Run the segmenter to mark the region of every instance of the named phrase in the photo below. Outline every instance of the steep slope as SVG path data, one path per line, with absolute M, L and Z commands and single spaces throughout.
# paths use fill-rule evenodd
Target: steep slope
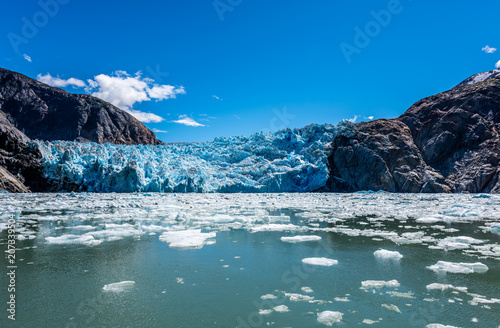
M 0 108 L 15 127 L 32 139 L 48 140 L 89 141 L 100 143 L 110 142 L 116 144 L 142 144 L 155 145 L 161 143 L 156 139 L 156 135 L 131 115 L 104 101 L 89 95 L 81 95 L 71 94 L 32 79 L 21 74 L 0 68 Z
M 475 77 L 470 78 L 449 91 L 423 99 L 412 106 L 398 119 L 409 127 L 416 145 L 420 150 L 425 162 L 444 176 L 452 190 L 456 192 L 500 192 L 499 169 L 500 159 L 500 76 L 496 76 L 493 70 L 487 79 L 474 83 Z
M 15 192 L 41 191 L 48 190 L 49 187 L 45 179 L 42 171 L 41 162 L 42 156 L 37 147 L 27 143 L 31 140 L 12 125 L 4 113 L 0 110 L 0 190 Z
M 425 163 L 419 150 L 413 141 L 410 129 L 403 123 L 396 120 L 382 120 L 364 122 L 354 125 L 353 129 L 337 135 L 331 145 L 332 153 L 329 159 L 330 175 L 327 186 L 330 191 L 382 190 L 393 192 L 450 192 L 450 188 L 444 182 L 444 178 L 435 170 Z

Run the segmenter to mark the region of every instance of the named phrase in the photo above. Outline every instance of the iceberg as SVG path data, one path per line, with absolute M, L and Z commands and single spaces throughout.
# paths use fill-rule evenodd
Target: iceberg
M 304 264 L 320 266 L 330 266 L 338 264 L 338 261 L 336 260 L 325 258 L 304 258 L 302 261 Z
M 295 243 L 311 241 L 316 241 L 321 240 L 321 237 L 320 236 L 310 235 L 304 235 L 306 236 L 301 236 L 285 237 L 281 237 L 281 241 L 284 242 L 291 243 Z
M 160 240 L 169 244 L 169 247 L 177 249 L 198 249 L 202 248 L 207 243 L 208 239 L 216 237 L 216 232 L 202 233 L 200 229 L 195 229 L 191 230 L 169 231 L 163 233 L 159 238 Z
M 133 281 L 121 281 L 123 282 L 119 282 L 105 285 L 103 288 L 104 291 L 116 292 L 120 292 L 133 287 L 135 286 L 135 282 Z
M 322 311 L 324 312 L 317 313 L 317 321 L 322 324 L 327 326 L 331 326 L 335 323 L 342 321 L 343 315 L 343 313 L 336 311 Z
M 398 260 L 404 257 L 403 256 L 403 255 L 397 251 L 390 251 L 383 249 L 382 249 L 374 252 L 374 256 L 377 258 L 386 259 L 391 259 Z
M 336 126 L 327 124 L 321 125 L 315 124 L 299 129 L 287 129 L 271 133 L 257 133 L 249 137 L 241 136 L 226 138 L 215 138 L 213 142 L 173 144 L 155 146 L 102 144 L 61 141 L 34 141 L 42 153 L 44 175 L 51 181 L 55 188 L 62 191 L 114 192 L 205 192 L 311 192 L 325 187 L 328 177 L 328 168 L 329 144 L 340 130 L 352 129 L 352 124 L 345 121 Z
M 434 265 L 428 266 L 427 268 L 436 272 L 463 273 L 461 274 L 479 273 L 483 273 L 487 272 L 489 268 L 484 264 L 479 262 L 475 263 L 456 263 L 443 261 L 439 261 Z

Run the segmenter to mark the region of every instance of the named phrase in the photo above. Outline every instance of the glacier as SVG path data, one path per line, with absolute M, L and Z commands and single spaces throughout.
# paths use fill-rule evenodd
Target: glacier
M 352 128 L 352 123 L 344 121 L 337 125 L 323 124 L 313 124 L 300 129 L 286 129 L 271 133 L 257 133 L 250 136 L 220 137 L 211 142 L 174 144 L 169 144 L 156 146 L 103 144 L 62 141 L 35 141 L 43 156 L 42 160 L 44 174 L 57 191 L 116 192 L 120 193 L 137 192 L 199 192 L 203 193 L 220 192 L 310 192 L 320 190 L 325 187 L 328 179 L 328 145 L 339 132 L 345 133 Z

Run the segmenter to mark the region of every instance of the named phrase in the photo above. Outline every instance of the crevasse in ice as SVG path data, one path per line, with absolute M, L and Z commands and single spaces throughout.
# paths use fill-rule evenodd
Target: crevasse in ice
M 328 156 L 328 146 L 338 132 L 350 130 L 353 124 L 342 121 L 338 126 L 313 124 L 300 129 L 291 129 L 281 130 L 274 133 L 257 133 L 249 137 L 216 138 L 213 142 L 174 144 L 155 146 L 134 146 L 57 141 L 53 142 L 36 141 L 43 155 L 44 173 L 53 183 L 58 190 L 67 190 L 99 192 L 307 192 L 317 190 L 325 186 L 328 178 L 327 160 Z

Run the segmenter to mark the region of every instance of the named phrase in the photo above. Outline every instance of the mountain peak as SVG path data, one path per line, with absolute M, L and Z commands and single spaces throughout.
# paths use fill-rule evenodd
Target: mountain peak
M 465 80 L 456 86 L 456 87 L 460 87 L 468 85 L 470 85 L 481 82 L 500 76 L 500 68 L 495 70 L 479 73 L 474 75 Z
M 47 140 L 88 141 L 100 143 L 110 142 L 116 144 L 144 144 L 155 145 L 161 143 L 152 131 L 130 114 L 98 98 L 88 95 L 72 94 L 58 88 L 50 86 L 18 73 L 0 68 L 0 108 L 15 127 L 32 139 Z

